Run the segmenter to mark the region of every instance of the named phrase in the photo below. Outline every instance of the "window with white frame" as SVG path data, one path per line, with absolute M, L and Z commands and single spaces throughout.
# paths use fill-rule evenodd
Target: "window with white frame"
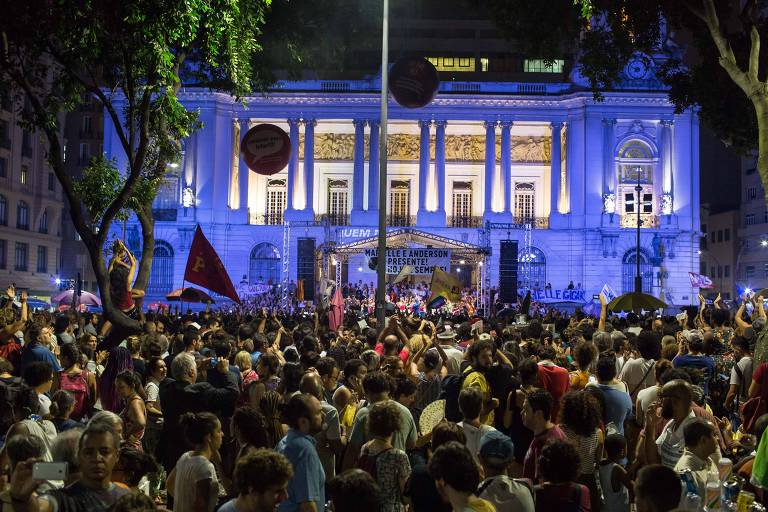
M 267 186 L 267 203 L 265 224 L 274 225 L 279 225 L 283 223 L 283 215 L 286 208 L 287 197 L 286 182 L 284 179 L 269 179 Z
M 452 226 L 459 227 L 470 221 L 472 214 L 472 182 L 458 182 L 453 182 L 452 199 L 452 215 L 453 219 Z
M 524 59 L 524 72 L 551 73 L 563 73 L 564 59 L 558 59 L 548 62 L 543 59 Z
M 390 225 L 400 226 L 409 225 L 410 211 L 410 182 L 406 180 L 393 180 L 390 185 Z
M 514 200 L 514 218 L 528 220 L 535 217 L 535 187 L 534 183 L 515 183 Z
M 620 147 L 617 155 L 618 179 L 618 191 L 617 195 L 619 211 L 622 215 L 622 227 L 636 227 L 638 220 L 637 215 L 639 209 L 641 227 L 650 227 L 654 226 L 655 200 L 653 189 L 653 171 L 656 164 L 653 152 L 649 145 L 640 140 L 629 140 Z M 636 190 L 639 185 L 640 193 Z
M 327 211 L 330 223 L 333 225 L 347 225 L 347 220 L 349 193 L 348 180 L 328 179 L 328 200 Z

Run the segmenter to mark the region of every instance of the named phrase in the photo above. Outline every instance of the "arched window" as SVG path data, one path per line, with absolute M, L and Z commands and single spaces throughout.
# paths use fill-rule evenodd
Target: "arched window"
M 4 195 L 0 194 L 0 225 L 6 226 L 7 224 L 8 213 L 7 208 L 7 200 Z
M 156 240 L 153 255 L 153 259 L 147 293 L 150 294 L 160 294 L 165 295 L 173 289 L 173 279 L 174 251 L 170 244 L 162 240 Z
M 18 202 L 17 209 L 17 229 L 29 230 L 29 207 L 27 203 L 23 200 Z
M 518 283 L 521 288 L 542 289 L 546 286 L 546 258 L 543 252 L 536 247 L 531 246 L 529 251 L 523 249 L 518 253 L 519 279 Z
M 38 229 L 39 233 L 47 234 L 48 232 L 48 217 L 47 210 L 44 210 L 40 218 Z
M 644 140 L 632 138 L 623 143 L 619 148 L 616 156 L 618 171 L 618 178 L 616 204 L 617 212 L 621 217 L 621 227 L 637 227 L 638 213 L 639 210 L 641 227 L 654 227 L 657 200 L 654 196 L 654 185 L 653 180 L 657 159 L 654 149 Z M 636 187 L 642 188 L 638 197 Z
M 635 278 L 637 269 L 636 265 L 637 261 L 637 254 L 636 249 L 630 249 L 624 255 L 622 259 L 622 287 L 623 293 L 635 292 Z M 642 293 L 653 294 L 653 267 L 648 256 L 641 250 L 640 255 L 640 274 L 642 278 Z
M 277 249 L 274 245 L 264 242 L 256 245 L 252 250 L 250 254 L 249 269 L 249 285 L 270 283 L 275 284 L 280 283 L 281 271 L 281 260 L 280 255 Z

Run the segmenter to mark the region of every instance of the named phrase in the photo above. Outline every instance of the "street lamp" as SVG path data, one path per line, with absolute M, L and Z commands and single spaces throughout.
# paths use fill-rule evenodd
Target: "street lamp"
M 387 134 L 388 112 L 388 32 L 389 0 L 383 0 L 382 37 L 381 72 L 381 103 L 379 151 L 379 177 L 378 250 L 377 282 L 376 299 L 376 310 L 377 328 L 382 329 L 385 322 L 386 303 L 385 299 L 386 273 L 386 224 L 387 202 Z

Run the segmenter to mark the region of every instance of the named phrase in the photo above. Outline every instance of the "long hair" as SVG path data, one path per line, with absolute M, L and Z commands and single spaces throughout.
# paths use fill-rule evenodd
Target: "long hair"
M 111 412 L 118 413 L 122 411 L 123 405 L 123 400 L 117 392 L 115 384 L 116 376 L 126 370 L 133 370 L 133 363 L 129 349 L 119 346 L 112 349 L 108 355 L 104 370 L 98 380 L 98 389 L 103 409 Z
M 274 447 L 283 436 L 283 429 L 281 421 L 281 406 L 283 402 L 281 394 L 275 391 L 267 391 L 261 399 L 259 406 L 266 421 L 266 430 L 268 442 L 268 446 Z

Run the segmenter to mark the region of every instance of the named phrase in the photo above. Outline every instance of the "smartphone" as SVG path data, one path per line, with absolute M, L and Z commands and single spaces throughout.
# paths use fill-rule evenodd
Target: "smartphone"
M 38 462 L 33 465 L 33 479 L 38 480 L 66 480 L 68 473 L 68 464 L 65 462 Z
M 210 364 L 211 368 L 215 368 L 217 365 L 219 360 L 218 357 L 212 357 L 210 360 Z

